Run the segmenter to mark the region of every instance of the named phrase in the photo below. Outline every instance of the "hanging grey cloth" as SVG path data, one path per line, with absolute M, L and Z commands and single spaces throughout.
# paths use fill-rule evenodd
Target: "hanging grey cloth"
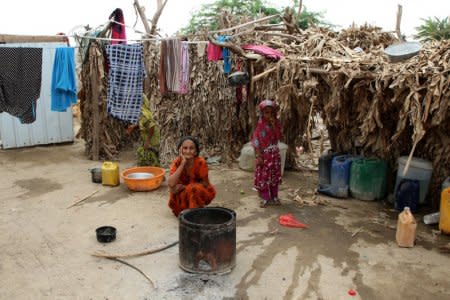
M 36 118 L 35 112 L 36 102 L 40 96 L 42 68 L 42 48 L 0 48 L 0 112 L 6 112 L 14 116 L 20 118 L 21 123 L 33 123 Z

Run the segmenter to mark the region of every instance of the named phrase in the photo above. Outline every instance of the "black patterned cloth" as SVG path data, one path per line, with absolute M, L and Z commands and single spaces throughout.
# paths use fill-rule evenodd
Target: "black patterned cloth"
M 134 44 L 130 45 L 110 45 L 106 46 L 106 51 L 108 56 L 109 68 L 109 72 L 107 100 L 107 110 L 110 115 L 119 119 L 129 122 L 133 124 L 137 124 L 140 115 L 143 98 L 142 99 L 143 89 L 143 82 L 145 74 L 143 48 L 143 44 Z
M 6 112 L 14 116 L 19 118 L 21 122 L 26 124 L 33 123 L 36 118 L 35 109 L 37 100 L 40 96 L 42 68 L 42 48 L 12 48 L 0 47 L 0 112 Z

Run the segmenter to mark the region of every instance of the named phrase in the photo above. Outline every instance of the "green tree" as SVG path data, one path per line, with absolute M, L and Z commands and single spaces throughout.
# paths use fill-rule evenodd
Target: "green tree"
M 238 17 L 257 17 L 263 15 L 268 16 L 278 14 L 283 14 L 284 7 L 273 7 L 264 0 L 217 0 L 210 4 L 203 4 L 199 10 L 195 11 L 192 15 L 188 25 L 180 31 L 184 34 L 194 33 L 203 29 L 212 30 L 217 30 L 219 27 L 219 17 L 225 9 L 227 11 L 229 16 Z M 310 12 L 304 7 L 303 8 L 299 19 L 297 17 L 297 24 L 301 29 L 305 29 L 312 24 L 323 26 L 327 26 L 329 25 L 322 20 L 323 16 L 322 13 Z M 270 21 L 270 23 L 277 23 L 281 22 L 281 18 L 275 18 Z M 298 0 L 294 0 L 294 5 L 298 5 Z
M 429 17 L 426 19 L 421 19 L 424 23 L 418 27 L 416 27 L 417 33 L 416 38 L 422 41 L 441 40 L 446 39 L 450 39 L 450 23 L 448 17 L 441 19 L 435 17 L 433 18 Z

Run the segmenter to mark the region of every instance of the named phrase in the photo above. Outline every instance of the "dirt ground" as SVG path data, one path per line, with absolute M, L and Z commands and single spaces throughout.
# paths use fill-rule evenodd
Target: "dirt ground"
M 178 246 L 150 255 L 125 259 L 147 274 L 154 281 L 155 287 L 142 275 L 130 267 L 115 261 L 91 256 L 94 251 L 101 250 L 110 253 L 134 253 L 178 241 L 178 222 L 167 206 L 168 190 L 165 182 L 157 191 L 136 193 L 131 192 L 122 184 L 118 187 L 108 187 L 93 183 L 87 169 L 101 164 L 85 159 L 83 142 L 78 140 L 74 144 L 47 146 L 0 151 L 0 299 L 450 299 L 450 254 L 440 253 L 438 247 L 449 242 L 450 238 L 436 233 L 436 227 L 424 225 L 419 214 L 417 245 L 409 249 L 397 247 L 395 240 L 396 212 L 381 202 L 366 202 L 353 199 L 340 200 L 318 196 L 329 201 L 328 205 L 300 207 L 292 196 L 294 190 L 305 199 L 313 196 L 317 181 L 317 172 L 285 172 L 281 191 L 282 207 L 259 208 L 257 196 L 252 189 L 252 173 L 225 166 L 211 166 L 210 176 L 219 193 L 212 204 L 236 210 L 237 215 L 236 267 L 227 275 L 203 275 L 186 273 L 178 267 Z M 113 225 L 118 229 L 117 240 L 109 244 L 101 244 L 96 241 L 95 229 L 103 225 Z M 278 215 L 292 212 L 298 220 L 308 225 L 309 229 L 296 229 L 283 227 L 278 224 Z M 125 153 L 119 163 L 122 170 L 134 164 L 132 153 Z M 74 207 L 66 208 L 94 191 L 98 191 L 93 197 Z M 353 296 L 348 295 L 350 288 L 357 293 Z

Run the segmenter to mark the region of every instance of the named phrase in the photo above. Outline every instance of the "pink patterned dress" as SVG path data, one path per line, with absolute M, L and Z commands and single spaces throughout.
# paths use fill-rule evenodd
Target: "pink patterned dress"
M 275 120 L 275 123 L 273 127 L 268 121 L 261 117 L 258 122 L 251 141 L 252 146 L 260 152 L 264 163 L 260 165 L 257 164 L 255 168 L 254 185 L 263 199 L 268 201 L 273 200 L 278 197 L 278 187 L 281 182 L 281 158 L 278 143 L 282 137 L 280 120 Z

